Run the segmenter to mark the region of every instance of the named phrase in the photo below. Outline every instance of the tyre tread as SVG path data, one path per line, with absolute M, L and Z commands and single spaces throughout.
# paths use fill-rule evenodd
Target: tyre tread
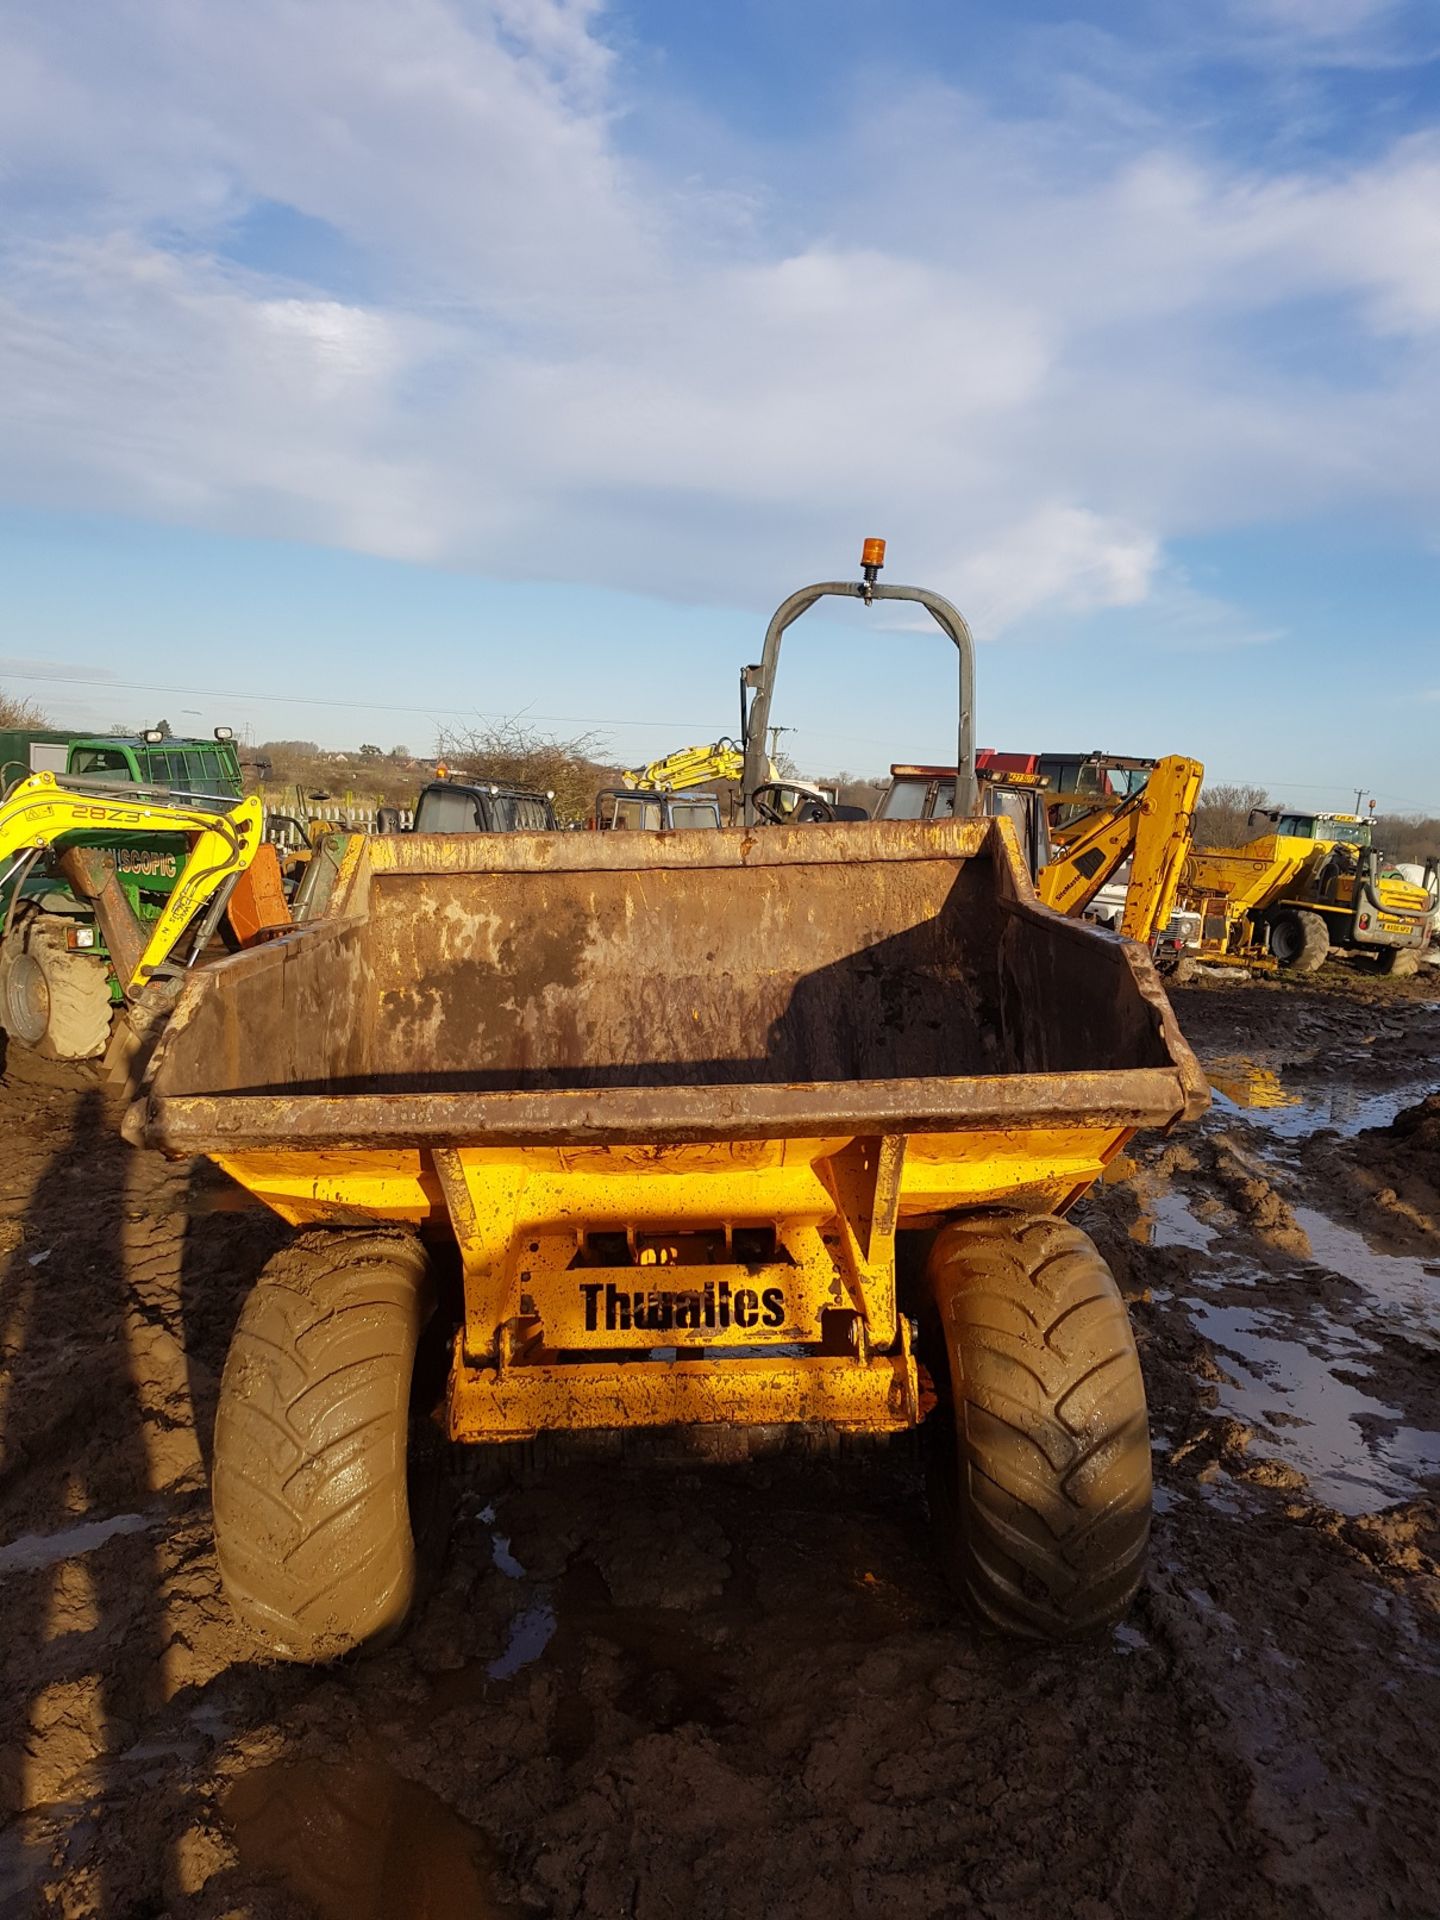
M 1115 1622 L 1129 1605 L 1141 1577 L 1150 1523 L 1150 1456 L 1143 1382 L 1128 1316 L 1110 1270 L 1087 1237 L 1067 1222 L 1047 1216 L 988 1215 L 961 1220 L 944 1229 L 931 1256 L 930 1275 L 947 1370 L 951 1413 L 958 1466 L 958 1509 L 946 1551 L 957 1586 L 980 1619 L 1007 1633 L 1034 1638 L 1072 1637 Z
M 71 951 L 64 945 L 64 932 L 43 915 L 25 926 L 22 950 L 42 971 L 49 1000 L 49 1017 L 44 1035 L 36 1044 L 35 1051 L 48 1058 L 78 1061 L 92 1060 L 103 1054 L 109 1039 L 113 1015 L 108 974 L 104 963 L 89 953 Z
M 426 1260 L 417 1240 L 401 1231 L 306 1233 L 274 1256 L 244 1304 L 224 1370 L 216 1430 L 213 1494 L 220 1570 L 230 1603 L 246 1628 L 282 1658 L 324 1660 L 388 1635 L 403 1621 L 415 1589 L 415 1558 L 404 1472 L 414 1349 L 429 1308 Z

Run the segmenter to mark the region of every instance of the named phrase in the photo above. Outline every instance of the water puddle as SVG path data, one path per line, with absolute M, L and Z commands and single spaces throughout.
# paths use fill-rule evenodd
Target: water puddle
M 1179 1248 L 1205 1253 L 1215 1236 L 1215 1231 L 1196 1216 L 1186 1196 L 1177 1190 L 1153 1196 L 1136 1195 L 1141 1212 L 1129 1229 L 1130 1237 L 1140 1244 L 1160 1248 Z
M 1122 1622 L 1113 1629 L 1112 1639 L 1117 1653 L 1122 1656 L 1130 1656 L 1138 1652 L 1150 1650 L 1152 1644 L 1141 1630 L 1129 1624 Z
M 12 1573 L 36 1571 L 94 1551 L 113 1537 L 145 1530 L 160 1524 L 153 1514 L 126 1514 L 99 1520 L 84 1521 L 72 1527 L 48 1534 L 28 1534 L 0 1547 L 0 1578 Z
M 1222 1104 L 1247 1110 L 1272 1111 L 1301 1105 L 1301 1096 L 1284 1088 L 1276 1070 L 1248 1056 L 1222 1056 L 1208 1063 L 1206 1071 L 1212 1093 L 1218 1095 Z
M 1282 1140 L 1302 1140 L 1322 1130 L 1333 1130 L 1348 1137 L 1370 1128 L 1388 1126 L 1403 1108 L 1413 1104 L 1433 1085 L 1433 1071 L 1401 1084 L 1366 1091 L 1343 1081 L 1294 1088 L 1284 1085 L 1277 1070 L 1249 1056 L 1221 1056 L 1205 1066 L 1216 1109 Z
M 1217 1349 L 1226 1378 L 1219 1386 L 1220 1407 L 1253 1430 L 1271 1451 L 1303 1473 L 1313 1494 L 1345 1515 L 1367 1513 L 1422 1492 L 1426 1477 L 1440 1472 L 1440 1433 L 1393 1425 L 1400 1412 L 1338 1377 L 1335 1364 L 1368 1371 L 1366 1344 L 1332 1324 L 1333 1351 L 1326 1355 L 1278 1334 L 1259 1310 L 1187 1300 L 1198 1327 Z
M 547 1601 L 542 1600 L 518 1612 L 510 1622 L 505 1645 L 486 1669 L 488 1679 L 499 1681 L 509 1680 L 524 1667 L 540 1657 L 555 1633 L 557 1622 L 555 1610 Z
M 431 1792 L 375 1762 L 335 1764 L 306 1759 L 257 1768 L 237 1780 L 223 1798 L 222 1813 L 234 1831 L 241 1867 L 250 1876 L 280 1883 L 321 1920 L 396 1920 L 397 1915 L 426 1920 L 511 1920 L 520 1910 L 497 1899 L 491 1889 L 496 1855 L 484 1837 Z
M 1440 1260 L 1377 1253 L 1360 1233 L 1311 1208 L 1297 1205 L 1293 1210 L 1297 1221 L 1307 1234 L 1315 1262 L 1363 1288 L 1380 1309 L 1404 1323 L 1398 1329 L 1405 1339 L 1430 1348 L 1440 1347 Z
M 556 1631 L 557 1619 L 547 1587 L 541 1587 L 532 1605 L 521 1608 L 511 1619 L 503 1649 L 485 1668 L 486 1679 L 505 1682 L 541 1656 Z M 493 1565 L 505 1578 L 518 1581 L 526 1578 L 526 1570 L 511 1551 L 510 1537 L 495 1528 L 496 1510 L 492 1504 L 480 1510 L 479 1519 L 490 1529 Z
M 128 1764 L 142 1764 L 159 1759 L 194 1759 L 206 1749 L 229 1737 L 232 1727 L 230 1716 L 218 1703 L 202 1700 L 187 1713 L 182 1726 L 170 1732 L 141 1738 L 123 1751 L 120 1757 Z
M 507 1578 L 515 1580 L 523 1579 L 526 1570 L 510 1551 L 510 1538 L 494 1529 L 496 1511 L 493 1505 L 488 1505 L 480 1511 L 479 1519 L 491 1529 L 492 1561 L 499 1572 Z

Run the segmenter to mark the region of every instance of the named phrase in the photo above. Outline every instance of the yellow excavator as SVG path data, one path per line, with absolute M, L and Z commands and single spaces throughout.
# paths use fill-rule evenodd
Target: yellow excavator
M 1205 775 L 1202 764 L 1185 756 L 1168 756 L 1155 762 L 1142 789 L 1117 804 L 1106 803 L 1066 823 L 1063 843 L 1054 847 L 1035 879 L 1043 903 L 1071 916 L 1081 915 L 1128 860 L 1130 868 L 1119 932 L 1150 945 L 1169 925 L 1192 846 L 1193 818 Z
M 1182 755 L 1149 762 L 1145 787 L 1120 800 L 1109 795 L 1067 822 L 1060 836 L 1050 818 L 1056 801 L 1047 774 L 988 766 L 977 774 L 979 811 L 1011 818 L 1042 901 L 1070 917 L 1084 917 L 1102 891 L 1129 861 L 1130 869 L 1118 931 L 1153 948 L 1166 940 L 1191 844 L 1194 811 L 1203 781 L 1203 765 Z M 877 809 L 876 819 L 930 820 L 950 817 L 954 807 L 955 770 L 952 766 L 892 765 L 890 783 Z
M 723 738 L 708 745 L 687 746 L 648 764 L 621 772 L 621 782 L 625 788 L 659 793 L 684 791 L 710 781 L 740 781 L 744 772 L 744 751 L 732 739 Z
M 167 965 L 187 930 L 193 929 L 188 958 L 195 959 L 217 927 L 235 881 L 250 868 L 264 839 L 264 810 L 256 796 L 213 810 L 172 799 L 164 790 L 129 788 L 41 772 L 17 784 L 0 804 L 0 1020 L 9 1039 L 56 1058 L 88 1059 L 105 1051 L 115 1008 L 133 1002 Z M 168 849 L 189 843 L 181 864 Z
M 743 782 L 746 766 L 745 750 L 728 736 L 707 745 L 686 746 L 651 763 L 621 772 L 621 788 L 604 790 L 597 798 L 595 825 L 602 827 L 720 826 L 720 798 L 707 795 L 706 805 L 713 810 L 713 818 L 701 816 L 693 802 L 680 811 L 670 805 L 670 797 L 712 782 Z M 793 824 L 855 816 L 856 809 L 840 807 L 829 793 L 815 784 L 782 774 L 773 761 L 767 758 L 762 769 L 766 777 L 750 797 L 758 818 L 766 824 Z

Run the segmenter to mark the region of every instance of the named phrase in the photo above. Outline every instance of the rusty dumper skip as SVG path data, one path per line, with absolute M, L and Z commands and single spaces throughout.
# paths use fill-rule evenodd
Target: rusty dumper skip
M 406 1617 L 416 1580 L 406 1454 L 416 1347 L 433 1309 L 439 1242 L 458 1244 L 464 1299 L 451 1339 L 443 1419 L 454 1441 L 517 1442 L 554 1429 L 809 1425 L 862 1434 L 906 1429 L 934 1398 L 930 1503 L 942 1553 L 964 1599 L 992 1626 L 1037 1637 L 1079 1634 L 1118 1618 L 1139 1583 L 1150 1517 L 1150 1456 L 1143 1386 L 1124 1304 L 1098 1251 L 1064 1216 L 1136 1131 L 1200 1112 L 1205 1085 L 1143 950 L 1039 905 L 1009 820 L 983 817 L 640 834 L 405 835 L 352 841 L 325 919 L 193 977 L 126 1126 L 130 1137 L 176 1155 L 204 1152 L 303 1233 L 268 1264 L 245 1304 L 223 1376 L 213 1494 L 222 1578 L 241 1619 L 278 1655 L 314 1660 L 388 1636 Z M 920 600 L 956 644 L 961 680 L 960 788 L 973 797 L 971 637 L 949 603 L 917 589 L 876 586 L 873 565 L 862 584 L 832 583 L 792 595 L 771 623 L 761 726 L 784 627 L 823 594 Z

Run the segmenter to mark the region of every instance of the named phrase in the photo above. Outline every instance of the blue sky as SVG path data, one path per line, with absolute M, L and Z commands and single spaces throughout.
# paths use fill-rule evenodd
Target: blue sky
M 980 635 L 979 736 L 998 746 L 1195 753 L 1212 774 L 1335 805 L 1363 786 L 1391 807 L 1440 812 L 1440 122 L 1440 15 L 1402 0 L 1148 0 L 1074 7 L 995 0 L 634 0 L 605 7 L 574 0 L 220 0 L 0 1 L 0 682 L 80 725 L 149 721 L 428 750 L 438 726 L 505 713 L 565 735 L 593 729 L 625 760 L 734 729 L 738 668 L 756 655 L 768 610 L 797 583 L 850 572 L 864 534 L 889 536 L 890 572 L 949 592 Z M 943 640 L 854 613 L 796 628 L 775 709 L 809 773 L 944 755 L 953 732 L 952 663 Z

